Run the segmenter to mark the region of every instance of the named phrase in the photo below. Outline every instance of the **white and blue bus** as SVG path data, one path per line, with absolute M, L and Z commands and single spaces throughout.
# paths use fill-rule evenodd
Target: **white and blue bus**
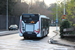
M 47 35 L 49 32 L 49 19 L 50 21 L 49 17 L 44 16 L 46 15 L 33 14 L 22 14 L 20 17 L 20 21 L 19 34 L 20 36 L 25 38 L 28 37 L 42 37 L 47 36 Z

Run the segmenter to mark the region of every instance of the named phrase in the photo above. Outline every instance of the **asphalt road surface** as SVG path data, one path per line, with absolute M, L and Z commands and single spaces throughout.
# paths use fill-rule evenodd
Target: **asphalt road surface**
M 55 44 L 50 44 L 49 45 L 48 40 L 56 34 L 52 31 L 56 30 L 56 28 L 54 27 L 50 27 L 50 31 L 47 37 L 46 37 L 39 39 L 34 38 L 32 39 L 33 38 L 25 39 L 24 38 L 19 36 L 19 33 L 15 34 L 17 33 L 5 36 L 1 36 L 0 39 L 0 50 L 75 50 L 75 49 L 71 47 L 63 46 Z

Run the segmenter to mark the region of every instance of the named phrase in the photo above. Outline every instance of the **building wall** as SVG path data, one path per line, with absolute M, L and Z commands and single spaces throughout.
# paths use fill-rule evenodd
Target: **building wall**
M 8 19 L 8 27 L 11 25 L 15 24 L 18 25 L 19 28 L 19 20 L 20 18 L 19 17 L 15 17 L 9 16 Z M 2 15 L 0 15 L 0 30 L 5 30 L 6 28 L 6 16 Z
M 6 17 L 2 15 L 0 15 L 0 29 L 6 29 Z

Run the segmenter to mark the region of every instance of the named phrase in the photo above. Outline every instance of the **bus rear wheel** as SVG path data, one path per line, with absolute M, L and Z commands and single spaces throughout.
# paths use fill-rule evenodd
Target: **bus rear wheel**
M 46 34 L 46 36 L 47 36 L 47 35 Z
M 26 39 L 28 38 L 24 35 L 26 34 L 23 34 L 24 39 Z
M 26 39 L 28 38 L 24 36 L 24 39 Z

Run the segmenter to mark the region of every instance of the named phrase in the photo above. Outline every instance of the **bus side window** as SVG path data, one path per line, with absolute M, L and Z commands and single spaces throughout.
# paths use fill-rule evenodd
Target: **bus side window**
M 46 18 L 45 20 L 45 28 L 46 26 Z
M 41 19 L 41 25 L 43 28 L 43 19 Z
M 49 20 L 48 19 L 48 28 L 50 24 Z
M 46 18 L 46 26 L 46 28 L 48 23 L 47 22 L 48 22 Z
M 46 19 L 46 28 L 49 27 L 49 21 L 50 20 Z
M 47 21 L 47 28 L 49 23 L 47 19 Z
M 45 27 L 45 19 L 43 19 L 43 27 Z

